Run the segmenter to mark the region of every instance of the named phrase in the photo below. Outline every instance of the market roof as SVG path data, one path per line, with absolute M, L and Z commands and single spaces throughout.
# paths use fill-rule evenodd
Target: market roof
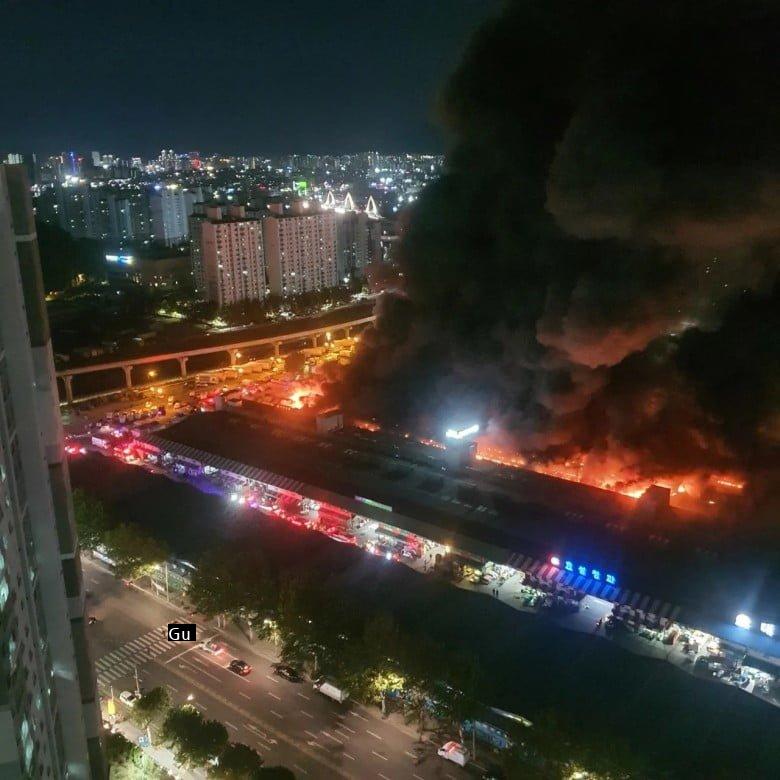
M 641 525 L 631 514 L 632 503 L 610 494 L 523 471 L 495 468 L 488 464 L 443 472 L 441 462 L 433 458 L 429 464 L 404 460 L 391 448 L 385 452 L 361 444 L 361 439 L 348 431 L 321 436 L 309 431 L 279 427 L 265 420 L 225 413 L 195 415 L 158 434 L 161 440 L 194 447 L 215 459 L 210 464 L 281 488 L 340 504 L 346 508 L 440 541 L 457 536 L 471 553 L 521 568 L 547 561 L 551 555 L 582 562 L 616 574 L 618 591 L 629 587 L 637 594 L 652 594 L 650 605 L 658 598 L 727 621 L 741 611 L 778 623 L 777 596 L 780 580 L 776 567 L 752 550 L 733 551 L 728 538 L 717 547 L 696 528 L 683 528 L 654 541 L 653 526 Z M 565 500 L 550 501 L 549 482 Z M 393 509 L 376 509 L 361 498 Z

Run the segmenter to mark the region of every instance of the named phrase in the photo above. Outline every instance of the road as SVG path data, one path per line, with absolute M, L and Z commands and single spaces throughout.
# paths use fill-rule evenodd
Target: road
M 410 729 L 380 717 L 378 710 L 350 703 L 341 706 L 314 691 L 310 683 L 290 683 L 272 673 L 272 647 L 258 641 L 251 650 L 226 637 L 227 653 L 217 657 L 208 655 L 191 642 L 169 642 L 164 635 L 168 622 L 190 620 L 180 610 L 134 589 L 128 589 L 95 562 L 85 561 L 84 569 L 88 599 L 88 612 L 99 620 L 88 628 L 101 691 L 104 695 L 112 687 L 115 694 L 135 687 L 135 668 L 143 690 L 165 684 L 177 705 L 191 699 L 207 718 L 219 720 L 228 728 L 229 738 L 255 747 L 268 765 L 284 765 L 293 770 L 298 778 L 377 778 L 381 780 L 445 778 L 452 780 L 479 775 L 479 767 L 473 766 L 467 771 L 430 753 L 416 766 L 411 751 L 415 739 Z M 240 677 L 226 668 L 233 656 L 250 662 L 254 669 L 248 677 Z M 212 637 L 217 630 L 198 624 L 198 639 Z

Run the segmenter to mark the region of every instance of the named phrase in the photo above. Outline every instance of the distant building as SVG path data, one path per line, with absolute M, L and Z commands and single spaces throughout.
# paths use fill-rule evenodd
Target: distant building
M 285 296 L 335 287 L 340 283 L 337 260 L 336 233 L 336 219 L 333 211 L 321 209 L 314 201 L 296 200 L 290 206 L 280 203 L 271 204 L 263 226 L 266 260 L 271 293 Z
M 186 241 L 189 237 L 189 217 L 193 211 L 194 203 L 202 201 L 204 193 L 198 188 L 191 189 L 183 188 L 175 182 L 163 185 L 157 185 L 149 196 L 153 238 L 169 246 Z
M 337 254 L 338 274 L 340 279 L 351 278 L 363 278 L 368 264 L 381 260 L 382 221 L 373 198 L 369 197 L 365 209 L 361 211 L 357 209 L 350 194 L 346 195 L 343 206 L 334 206 L 333 210 L 336 216 L 337 232 Z
M 117 243 L 149 239 L 151 232 L 148 197 L 144 191 L 136 187 L 118 188 L 95 186 L 85 179 L 70 176 L 55 187 L 53 204 L 46 203 L 52 197 L 48 192 L 43 196 L 42 215 L 49 215 L 53 209 L 59 226 L 77 238 L 88 238 L 100 240 L 110 240 Z
M 84 592 L 78 543 L 75 534 L 68 472 L 47 315 L 43 297 L 39 256 L 27 177 L 21 165 L 0 166 L 0 394 L 0 711 L 0 776 L 4 778 L 105 778 L 107 773 L 101 748 L 100 713 L 93 667 L 89 655 L 84 616 Z
M 196 288 L 207 300 L 217 303 L 220 307 L 246 300 L 263 300 L 268 293 L 263 236 L 263 222 L 257 214 L 247 211 L 244 206 L 207 206 L 197 203 L 197 208 L 190 219 L 192 267 Z

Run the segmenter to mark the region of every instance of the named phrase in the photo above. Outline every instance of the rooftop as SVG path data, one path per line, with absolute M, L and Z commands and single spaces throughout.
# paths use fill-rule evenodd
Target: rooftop
M 471 552 L 502 563 L 528 556 L 547 562 L 551 555 L 586 562 L 615 574 L 618 586 L 649 594 L 721 621 L 743 612 L 777 623 L 777 595 L 780 591 L 777 556 L 763 551 L 732 529 L 716 535 L 695 526 L 670 527 L 667 520 L 657 529 L 655 521 L 638 517 L 633 499 L 526 471 L 479 463 L 457 470 L 445 469 L 434 452 L 428 462 L 403 455 L 391 444 L 376 441 L 362 431 L 347 430 L 322 436 L 299 429 L 284 428 L 267 420 L 222 413 L 193 416 L 162 432 L 161 437 L 288 478 L 343 498 L 342 506 L 445 542 L 450 539 Z M 366 498 L 390 508 L 374 510 L 354 498 Z

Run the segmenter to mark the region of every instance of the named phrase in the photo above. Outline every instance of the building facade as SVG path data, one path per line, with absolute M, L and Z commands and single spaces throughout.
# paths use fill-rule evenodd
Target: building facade
M 77 238 L 87 238 L 112 241 L 119 244 L 150 238 L 152 226 L 149 211 L 149 200 L 146 192 L 137 187 L 119 188 L 96 186 L 84 179 L 69 177 L 39 197 L 37 205 L 39 213 L 44 220 L 51 221 L 52 214 L 61 228 Z
M 149 198 L 153 238 L 169 246 L 185 242 L 189 237 L 189 218 L 193 211 L 194 203 L 201 201 L 203 197 L 202 193 L 198 188 L 191 190 L 174 183 L 169 184 L 156 186 Z
M 268 288 L 263 237 L 263 222 L 258 215 L 247 211 L 244 206 L 204 206 L 200 205 L 190 221 L 191 230 L 191 252 L 196 289 L 208 300 L 214 302 L 220 307 L 248 300 L 263 300 L 268 293 Z
M 334 287 L 341 282 L 338 274 L 336 217 L 333 211 L 321 209 L 312 201 L 298 200 L 287 206 L 281 203 L 269 205 L 270 212 L 264 221 L 264 234 L 266 261 L 271 292 L 282 297 Z
M 29 185 L 22 166 L 0 166 L 0 286 L 3 296 L 0 314 L 0 648 L 0 777 L 104 778 L 106 772 L 100 737 L 100 715 L 94 671 L 90 658 L 84 620 L 84 593 L 56 384 Z

